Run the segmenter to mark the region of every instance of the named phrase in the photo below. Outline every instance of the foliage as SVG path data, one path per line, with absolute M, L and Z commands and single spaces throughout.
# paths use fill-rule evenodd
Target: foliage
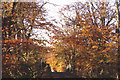
M 31 39 L 32 36 L 34 36 L 33 30 L 38 26 L 44 27 L 43 26 L 47 24 L 44 24 L 38 21 L 45 21 L 45 19 L 44 17 L 46 12 L 43 6 L 46 4 L 45 2 L 41 1 L 41 4 L 34 2 L 30 3 L 30 2 L 10 2 L 3 2 L 3 4 L 2 9 L 3 7 L 2 16 L 2 26 L 3 24 L 2 31 L 2 54 L 3 70 L 2 75 L 3 73 L 3 78 L 9 77 L 14 78 L 23 78 L 27 77 L 29 78 L 33 78 L 41 74 L 42 70 L 41 66 L 41 62 L 45 62 L 44 61 L 42 57 L 44 51 L 45 52 L 47 51 L 44 44 L 41 43 L 43 43 L 46 41 L 42 40 L 38 40 L 33 38 Z M 39 44 L 42 44 L 41 46 L 37 45 Z
M 82 76 L 87 77 L 115 77 L 117 72 L 117 56 L 118 44 L 117 33 L 115 33 L 116 28 L 115 26 L 116 14 L 115 10 L 113 6 L 108 3 L 110 2 L 103 2 L 99 1 L 94 3 L 92 2 L 87 2 L 84 4 L 80 2 L 76 2 L 75 4 L 69 5 L 68 5 L 62 9 L 61 9 L 60 13 L 62 17 L 61 20 L 61 27 L 56 26 L 54 29 L 53 33 L 56 34 L 52 37 L 53 39 L 52 44 L 56 45 L 55 46 L 55 53 L 57 54 L 56 58 L 58 58 L 62 57 L 62 60 L 66 59 L 65 60 L 67 65 L 69 62 L 72 66 L 74 74 L 75 73 L 82 77 Z
M 41 0 L 40 3 L 34 2 L 4 2 L 2 8 L 3 9 L 2 14 L 2 23 L 3 27 L 2 28 L 2 66 L 3 66 L 2 70 L 3 78 L 7 77 L 14 78 L 36 78 L 41 77 L 42 73 L 43 73 L 50 70 L 46 68 L 48 63 L 50 66 L 52 70 L 59 72 L 64 72 L 66 68 L 67 65 L 71 65 L 71 73 L 73 73 L 83 78 L 116 78 L 117 71 L 118 41 L 118 33 L 116 33 L 116 12 L 114 6 L 109 3 L 108 1 L 104 2 L 99 1 L 97 2 L 87 2 L 85 3 L 77 2 L 73 4 L 64 6 L 60 11 L 59 13 L 61 14 L 60 23 L 54 20 L 54 22 L 59 24 L 58 26 L 54 25 L 52 20 L 50 23 L 45 17 L 47 16 L 47 12 L 44 6 L 47 2 L 44 2 Z M 39 34 L 36 34 L 35 31 L 36 29 L 40 30 L 44 30 L 48 31 L 48 36 L 49 36 L 51 40 L 49 41 L 45 40 L 41 39 L 43 38 L 37 39 Z M 52 45 L 52 47 L 49 47 L 45 45 L 46 42 Z M 54 34 L 53 36 L 50 34 Z

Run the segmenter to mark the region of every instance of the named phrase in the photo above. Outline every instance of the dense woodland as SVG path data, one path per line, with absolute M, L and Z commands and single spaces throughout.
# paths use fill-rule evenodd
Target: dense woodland
M 52 70 L 56 70 L 58 72 L 65 72 L 68 65 L 70 65 L 69 69 L 70 72 L 75 74 L 81 78 L 116 78 L 118 75 L 118 69 L 117 63 L 118 57 L 118 34 L 116 31 L 117 27 L 116 26 L 117 15 L 115 5 L 111 5 L 109 1 L 105 2 L 101 1 L 95 2 L 85 2 L 87 3 L 78 2 L 68 5 L 64 6 L 59 12 L 60 16 L 61 15 L 59 23 L 55 19 L 51 21 L 47 20 L 48 12 L 44 7 L 49 2 L 45 2 L 41 0 L 40 2 L 3 2 L 2 5 L 2 77 L 5 78 L 36 78 L 41 77 L 42 73 L 48 71 L 47 64 L 49 64 Z M 41 38 L 37 38 L 39 34 L 35 34 L 35 29 L 46 30 L 46 34 L 50 37 L 50 41 L 45 40 Z M 46 43 L 50 44 L 52 46 L 46 46 Z M 55 24 L 60 24 L 58 25 Z M 50 34 L 55 34 L 53 35 Z

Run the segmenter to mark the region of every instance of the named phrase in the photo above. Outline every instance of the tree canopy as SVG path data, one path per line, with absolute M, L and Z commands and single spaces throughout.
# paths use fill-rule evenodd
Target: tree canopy
M 47 11 L 44 6 L 49 3 L 41 0 L 40 2 L 3 2 L 2 7 L 2 68 L 3 79 L 4 78 L 8 77 L 13 78 L 36 78 L 41 77 L 44 72 L 48 71 L 47 64 L 49 64 L 52 70 L 59 72 L 64 72 L 66 71 L 66 67 L 70 67 L 70 72 L 82 78 L 116 78 L 118 75 L 117 65 L 118 55 L 118 34 L 120 34 L 116 32 L 117 27 L 116 26 L 117 15 L 115 6 L 109 3 L 111 2 L 107 1 L 102 1 L 98 0 L 97 2 L 88 2 L 84 3 L 80 2 L 76 2 L 72 4 L 62 7 L 59 13 L 61 15 L 60 20 L 60 22 L 57 22 L 57 20 L 50 21 L 46 18 L 48 14 Z M 45 40 L 40 37 L 38 40 L 38 38 L 40 34 L 36 34 L 34 30 L 44 30 L 48 31 L 48 35 L 50 39 L 50 41 Z M 52 46 L 46 46 L 46 42 Z M 60 25 L 55 25 L 54 23 L 58 24 Z

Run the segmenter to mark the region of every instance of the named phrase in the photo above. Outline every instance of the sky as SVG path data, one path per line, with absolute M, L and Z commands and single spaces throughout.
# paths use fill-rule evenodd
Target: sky
M 79 0 L 43 0 L 46 1 L 52 4 L 46 4 L 44 7 L 47 9 L 48 15 L 48 19 L 50 20 L 54 19 L 59 20 L 60 15 L 58 13 L 59 10 L 65 5 L 71 4 Z M 44 30 L 38 30 L 38 33 L 36 30 L 37 33 L 35 34 L 40 34 L 39 37 L 45 37 L 43 38 L 49 41 L 50 39 L 46 33 L 45 35 L 46 31 Z M 51 46 L 47 43 L 46 44 L 47 46 Z M 56 6 L 52 5 L 55 4 L 56 4 Z
M 56 19 L 58 22 L 60 17 L 60 16 L 58 12 L 64 5 L 68 5 L 78 1 L 84 2 L 83 3 L 87 1 L 91 1 L 89 0 L 43 0 L 48 2 L 52 4 L 47 4 L 44 6 L 47 10 L 48 14 L 48 18 L 49 20 Z M 42 34 L 38 36 L 42 37 L 40 36 L 45 37 L 43 38 L 49 41 L 50 40 L 47 34 L 44 33 L 47 31 L 43 30 L 39 30 L 38 33 L 39 35 L 39 33 Z M 114 3 L 116 1 L 114 0 L 110 0 L 111 3 Z M 55 4 L 56 4 L 56 6 L 52 5 Z M 47 46 L 50 46 L 48 43 Z M 90 0 L 92 1 L 94 0 Z M 40 0 L 38 0 L 38 1 L 39 1 Z M 95 1 L 96 1 L 97 0 L 95 0 Z M 104 0 L 104 1 L 105 1 L 106 0 Z
M 55 15 L 59 15 L 57 13 L 60 9 L 61 7 L 62 9 L 62 6 L 70 4 L 77 1 L 78 0 L 44 0 L 49 2 L 55 4 L 58 6 L 54 6 L 51 4 L 46 4 L 45 7 L 49 12 L 48 11 L 49 15 L 56 17 L 54 16 L 58 17 Z
M 43 0 L 51 3 L 58 5 L 56 6 L 51 5 L 53 4 L 47 4 L 44 6 L 48 11 L 49 16 L 53 17 L 58 19 L 59 18 L 59 14 L 57 12 L 61 9 L 59 8 L 63 8 L 61 7 L 65 5 L 71 4 L 78 1 L 82 2 L 82 3 L 90 1 L 98 1 L 96 0 Z M 110 0 L 111 4 L 112 3 L 116 2 L 114 1 L 116 0 Z M 105 1 L 106 0 L 101 0 L 101 1 Z M 109 0 L 107 0 L 108 2 Z
M 49 18 L 50 16 L 52 20 L 52 17 L 58 19 L 59 19 L 60 15 L 59 16 L 58 12 L 64 5 L 68 5 L 78 1 L 80 1 L 84 2 L 88 0 L 43 0 L 49 2 L 48 4 L 47 3 L 44 7 L 48 10 Z M 57 6 L 52 5 L 52 4 L 57 4 L 55 5 Z M 51 4 L 49 4 L 50 3 L 53 3 Z

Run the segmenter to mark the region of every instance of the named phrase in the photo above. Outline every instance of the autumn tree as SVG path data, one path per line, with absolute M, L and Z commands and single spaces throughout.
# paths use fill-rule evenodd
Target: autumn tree
M 40 46 L 37 44 L 42 44 L 46 41 L 36 39 L 35 36 L 33 39 L 32 37 L 37 35 L 34 32 L 35 29 L 43 26 L 48 25 L 45 18 L 46 14 L 46 10 L 45 10 L 44 6 L 46 3 L 41 0 L 38 4 L 38 2 L 3 2 L 2 9 L 3 9 L 2 12 L 2 51 L 3 71 L 3 78 L 6 77 L 18 78 L 21 77 L 35 77 L 39 74 L 41 70 L 40 69 L 41 61 L 40 61 L 42 58 L 42 53 L 45 52 L 45 54 L 47 50 L 44 46 Z M 25 71 L 22 70 L 25 69 Z M 36 66 L 33 65 L 35 64 Z
M 97 2 L 87 2 L 85 3 L 77 2 L 73 4 L 69 5 L 67 5 L 61 9 L 60 13 L 61 15 L 60 23 L 55 21 L 55 23 L 59 25 L 58 26 L 52 23 L 54 22 L 48 22 L 45 17 L 47 16 L 44 6 L 46 3 L 41 0 L 39 3 L 35 2 L 4 2 L 2 8 L 2 27 L 2 51 L 3 55 L 2 59 L 3 63 L 3 68 L 2 72 L 3 74 L 3 78 L 7 77 L 18 78 L 32 78 L 41 77 L 42 73 L 46 71 L 45 66 L 41 63 L 45 62 L 49 64 L 59 72 L 65 71 L 65 67 L 68 65 L 72 66 L 71 67 L 71 73 L 74 73 L 80 77 L 85 78 L 85 77 L 96 78 L 100 78 L 105 77 L 115 78 L 117 73 L 117 68 L 116 64 L 117 58 L 118 52 L 117 54 L 118 46 L 118 33 L 115 32 L 116 28 L 116 14 L 115 7 L 108 2 L 110 1 L 102 2 L 100 0 Z M 37 35 L 39 35 L 34 32 L 38 29 L 41 30 L 46 29 L 44 30 L 48 30 L 48 35 L 51 39 L 50 43 L 47 40 L 37 39 Z M 47 42 L 53 46 L 51 47 L 46 47 L 45 42 Z
M 119 0 L 116 0 L 115 3 L 116 10 L 117 16 L 117 26 L 116 33 L 118 33 L 118 39 L 119 39 L 120 33 L 119 34 L 120 28 L 120 9 L 119 8 L 120 4 L 119 6 L 120 2 Z M 118 54 L 118 62 L 117 60 L 118 64 L 118 71 L 120 67 L 119 60 L 120 54 Z M 118 78 L 120 77 L 120 74 L 119 71 L 117 75 L 118 75 L 117 79 Z M 119 48 L 120 44 L 119 46 L 119 41 L 118 42 L 118 48 Z M 120 50 L 118 49 L 118 53 L 120 53 L 119 50 L 120 52 Z
M 71 5 L 68 5 L 61 9 L 60 13 L 61 15 L 61 23 L 60 21 L 61 26 L 57 26 L 53 28 L 52 33 L 53 31 L 54 35 L 52 38 L 53 40 L 51 43 L 56 47 L 55 50 L 55 54 L 57 54 L 56 58 L 62 57 L 61 58 L 61 60 L 63 60 L 67 62 L 72 65 L 72 72 L 76 73 L 77 74 L 81 77 L 109 77 L 113 78 L 116 77 L 117 69 L 117 68 L 116 64 L 118 52 L 117 54 L 118 46 L 118 44 L 117 33 L 115 33 L 116 27 L 116 14 L 115 7 L 108 1 L 100 1 L 96 2 L 87 2 L 85 3 L 77 2 Z

